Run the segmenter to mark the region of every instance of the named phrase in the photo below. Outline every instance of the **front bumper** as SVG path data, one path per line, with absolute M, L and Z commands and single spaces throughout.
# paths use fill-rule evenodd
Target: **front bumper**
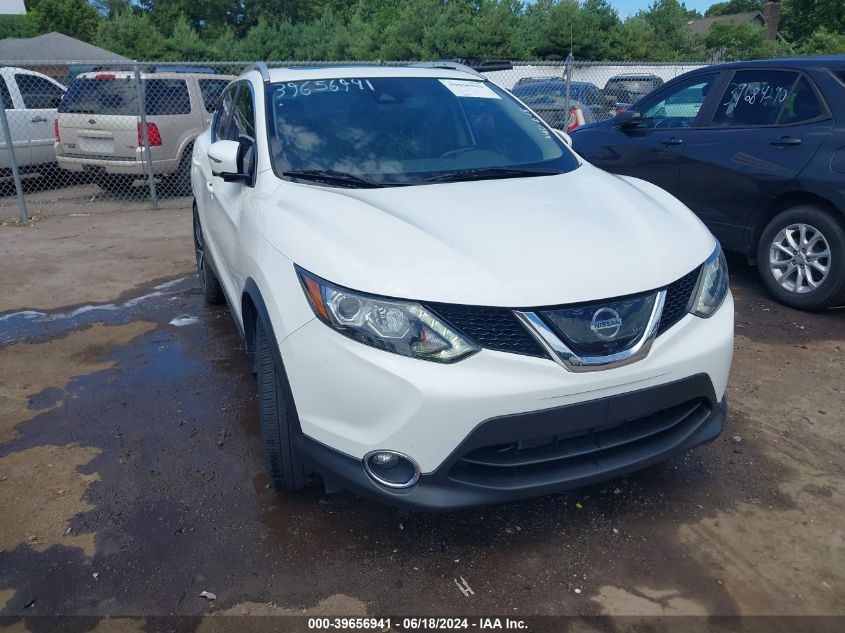
M 452 508 L 543 494 L 614 476 L 647 465 L 716 436 L 724 423 L 723 399 L 733 354 L 733 302 L 730 293 L 721 308 L 708 320 L 688 315 L 656 339 L 647 357 L 627 366 L 580 374 L 567 371 L 551 360 L 485 349 L 464 361 L 447 365 L 413 359 L 372 348 L 342 336 L 314 319 L 281 341 L 280 350 L 293 393 L 301 430 L 300 447 L 307 460 L 326 478 L 330 488 L 347 488 L 388 501 L 425 508 Z M 637 407 L 626 420 L 637 419 L 695 400 L 707 403 L 707 411 L 700 410 L 685 422 L 683 431 L 664 441 L 643 442 L 645 448 L 605 461 L 599 470 L 576 468 L 550 474 L 537 467 L 509 481 L 488 471 L 486 480 L 473 468 L 470 474 L 453 471 L 461 454 L 492 444 L 518 442 L 582 433 L 587 428 L 599 433 L 620 422 L 616 414 L 598 418 L 594 408 L 605 402 L 615 412 L 636 393 L 650 393 Z M 374 450 L 391 450 L 410 456 L 419 466 L 423 478 L 411 491 L 389 491 L 372 482 L 363 471 L 362 457 Z M 481 428 L 491 428 L 492 419 L 519 433 L 476 446 Z M 535 430 L 537 416 L 553 421 Z M 450 499 L 443 501 L 442 490 L 448 490 Z M 592 426 L 584 427 L 586 411 Z M 673 403 L 680 393 L 685 399 Z
M 494 418 L 480 424 L 437 470 L 424 476 L 411 488 L 399 490 L 386 488 L 374 482 L 366 473 L 361 462 L 302 435 L 296 441 L 304 459 L 323 475 L 328 489 L 346 489 L 381 502 L 417 510 L 446 511 L 561 492 L 619 476 L 651 465 L 717 437 L 723 428 L 727 413 L 727 400 L 716 401 L 711 381 L 704 375 L 697 375 L 677 382 L 601 399 L 531 413 Z

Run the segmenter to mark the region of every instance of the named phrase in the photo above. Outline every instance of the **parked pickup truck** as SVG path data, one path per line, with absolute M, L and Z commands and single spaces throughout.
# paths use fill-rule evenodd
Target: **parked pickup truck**
M 17 67 L 1 67 L 0 72 L 0 89 L 8 121 L 17 163 L 22 170 L 36 172 L 56 167 L 56 161 L 54 145 L 55 139 L 54 127 L 58 106 L 66 90 L 62 84 L 43 74 Z M 0 132 L 0 175 L 6 175 L 11 166 L 5 135 Z

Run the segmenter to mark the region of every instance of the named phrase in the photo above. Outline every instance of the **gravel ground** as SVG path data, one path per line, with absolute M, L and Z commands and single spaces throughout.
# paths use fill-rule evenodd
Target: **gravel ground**
M 728 395 L 732 411 L 725 432 L 715 442 L 628 477 L 567 494 L 447 515 L 410 514 L 343 494 L 278 495 L 268 487 L 260 451 L 255 390 L 232 319 L 226 310 L 205 306 L 191 272 L 190 214 L 182 210 L 104 214 L 93 208 L 84 215 L 48 215 L 34 227 L 0 226 L 3 273 L 0 283 L 0 613 L 13 625 L 39 630 L 32 621 L 16 622 L 18 616 L 56 614 L 95 616 L 75 623 L 78 630 L 94 629 L 101 616 L 134 616 L 139 631 L 148 617 L 168 615 L 323 613 L 361 614 L 642 615 L 845 615 L 845 383 L 845 309 L 805 315 L 771 302 L 741 258 L 730 258 L 737 312 L 736 353 Z M 475 593 L 465 597 L 454 582 L 463 578 Z M 214 602 L 199 597 L 204 590 L 216 594 Z

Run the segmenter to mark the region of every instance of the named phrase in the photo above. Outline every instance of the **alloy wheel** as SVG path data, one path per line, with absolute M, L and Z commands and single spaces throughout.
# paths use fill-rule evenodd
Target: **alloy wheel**
M 816 227 L 805 223 L 794 223 L 787 226 L 777 233 L 771 244 L 769 261 L 771 273 L 782 288 L 792 293 L 805 294 L 818 289 L 826 279 L 830 270 L 830 247 L 826 238 Z

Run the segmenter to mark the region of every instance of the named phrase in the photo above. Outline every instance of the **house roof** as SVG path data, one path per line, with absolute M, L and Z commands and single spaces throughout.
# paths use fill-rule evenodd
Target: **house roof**
M 112 52 L 57 32 L 52 32 L 30 38 L 7 38 L 0 40 L 0 62 L 52 61 L 71 62 L 82 61 L 86 62 L 101 61 L 129 61 L 127 58 Z
M 753 11 L 749 12 L 739 13 L 704 18 L 690 21 L 688 25 L 691 31 L 696 34 L 703 35 L 708 34 L 713 24 L 717 22 L 725 22 L 731 24 L 743 24 L 755 21 L 759 21 L 760 25 L 766 25 L 766 19 L 761 11 Z

